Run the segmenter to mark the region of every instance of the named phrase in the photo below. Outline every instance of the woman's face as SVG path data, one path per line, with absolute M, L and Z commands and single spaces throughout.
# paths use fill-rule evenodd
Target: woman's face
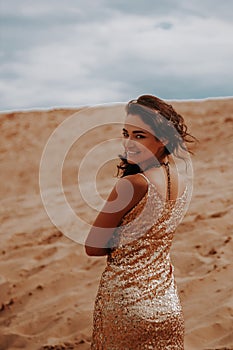
M 123 134 L 123 145 L 125 149 L 127 161 L 132 164 L 138 164 L 141 168 L 145 167 L 151 163 L 158 162 L 163 154 L 164 148 L 164 144 L 156 138 L 152 129 L 148 124 L 144 123 L 140 116 L 136 115 L 129 114 L 126 118 L 124 127 L 122 132 Z

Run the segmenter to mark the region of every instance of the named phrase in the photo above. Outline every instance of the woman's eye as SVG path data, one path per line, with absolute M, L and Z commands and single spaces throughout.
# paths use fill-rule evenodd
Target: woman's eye
M 127 133 L 123 132 L 122 135 L 125 139 L 126 138 L 129 136 Z
M 146 138 L 142 135 L 138 135 L 140 134 L 136 135 L 136 138 L 139 139 Z

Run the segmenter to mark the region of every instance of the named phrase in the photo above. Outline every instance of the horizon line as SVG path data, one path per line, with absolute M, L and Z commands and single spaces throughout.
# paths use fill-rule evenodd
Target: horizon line
M 12 109 L 0 110 L 0 114 L 17 112 L 15 113 L 35 111 L 33 112 L 40 111 L 50 111 L 64 109 L 77 109 L 90 108 L 103 105 L 117 104 L 118 103 L 127 104 L 128 100 L 127 102 L 119 102 L 114 101 L 116 102 L 111 101 L 113 102 L 107 102 L 98 104 L 88 105 L 67 106 L 67 105 L 56 106 L 46 107 L 31 107 L 20 109 Z M 212 100 L 217 100 L 232 99 L 233 97 L 233 96 L 220 96 L 218 97 L 197 98 L 183 99 L 167 99 L 163 98 L 164 101 L 183 102 L 198 102 Z

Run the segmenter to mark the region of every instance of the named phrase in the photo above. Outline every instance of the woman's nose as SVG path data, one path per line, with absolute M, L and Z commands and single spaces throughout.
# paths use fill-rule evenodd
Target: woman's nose
M 127 147 L 133 147 L 135 145 L 135 141 L 133 140 L 129 137 L 126 139 L 124 139 L 124 146 Z

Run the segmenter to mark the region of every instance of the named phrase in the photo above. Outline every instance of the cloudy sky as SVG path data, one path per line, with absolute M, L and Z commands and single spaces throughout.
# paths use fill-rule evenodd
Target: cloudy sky
M 28 0 L 0 0 L 0 33 L 1 37 L 0 60 L 0 110 L 17 110 L 29 108 L 90 105 L 109 102 L 126 101 L 146 92 L 167 99 L 196 99 L 222 96 L 232 96 L 233 86 L 233 26 L 232 22 L 233 0 L 196 0 L 192 1 L 182 0 L 44 0 L 37 1 Z

